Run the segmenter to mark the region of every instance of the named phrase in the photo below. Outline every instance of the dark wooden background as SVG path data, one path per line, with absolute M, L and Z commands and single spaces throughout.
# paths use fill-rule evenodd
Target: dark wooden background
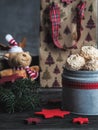
M 26 49 L 24 50 L 28 50 L 33 55 L 39 55 L 39 41 L 40 43 L 39 34 L 40 16 L 40 0 L 0 0 L 0 43 L 8 44 L 5 40 L 5 35 L 9 33 L 10 34 L 14 37 L 17 42 L 20 42 L 23 37 L 25 37 L 27 38 L 27 42 Z

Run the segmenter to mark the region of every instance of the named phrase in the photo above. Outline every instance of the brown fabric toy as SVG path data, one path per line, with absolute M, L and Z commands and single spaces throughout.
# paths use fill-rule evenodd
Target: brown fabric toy
M 9 64 L 11 68 L 9 69 L 4 70 L 0 71 L 0 76 L 1 78 L 5 76 L 10 76 L 15 74 L 19 74 L 18 75 L 23 77 L 24 78 L 32 78 L 30 79 L 34 80 L 38 77 L 39 73 L 39 67 L 37 66 L 33 66 L 29 67 L 31 63 L 32 59 L 32 58 L 29 53 L 30 52 L 24 52 L 22 48 L 18 46 L 18 44 L 10 34 L 8 34 L 7 36 L 6 34 L 6 39 L 9 43 L 11 46 L 9 50 L 9 52 L 4 55 L 4 58 L 7 59 Z

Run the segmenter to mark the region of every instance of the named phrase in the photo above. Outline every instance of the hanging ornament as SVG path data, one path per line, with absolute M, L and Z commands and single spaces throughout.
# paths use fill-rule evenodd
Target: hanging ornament
M 86 27 L 90 29 L 95 28 L 95 24 L 92 18 L 92 16 L 90 16 L 90 18 L 88 22 Z
M 52 34 L 53 42 L 55 46 L 61 49 L 63 49 L 63 48 L 59 41 L 58 40 L 59 33 L 60 25 L 60 10 L 58 6 L 58 5 L 53 2 L 52 3 L 50 6 L 50 19 L 52 26 Z

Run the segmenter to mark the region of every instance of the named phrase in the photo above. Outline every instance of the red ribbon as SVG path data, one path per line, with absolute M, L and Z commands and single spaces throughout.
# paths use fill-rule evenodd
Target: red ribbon
M 74 42 L 74 44 L 70 47 L 66 47 L 66 49 L 77 49 L 77 43 L 79 40 L 81 36 L 82 22 L 82 21 L 84 18 L 84 12 L 86 8 L 86 2 L 80 1 L 80 3 L 78 4 L 76 8 L 77 16 L 76 15 L 77 19 L 77 24 L 76 22 L 77 26 L 77 38 Z
M 57 4 L 53 3 L 50 7 L 50 20 L 52 24 L 52 35 L 53 41 L 56 46 L 57 47 L 61 49 L 63 48 L 59 41 L 58 40 L 59 33 L 60 23 L 60 10 Z
M 81 23 L 84 18 L 84 12 L 86 8 L 86 2 L 82 2 L 82 1 L 77 5 L 76 9 L 77 13 L 77 37 L 76 42 L 78 42 L 81 36 L 81 27 L 82 29 Z
M 65 87 L 76 89 L 98 89 L 98 82 L 97 82 L 93 83 L 95 82 L 91 83 L 87 83 L 83 82 L 85 83 L 79 82 L 66 81 L 64 78 L 62 82 L 64 88 Z
M 50 20 L 52 24 L 52 35 L 53 41 L 56 46 L 57 47 L 61 49 L 63 49 L 63 48 L 59 41 L 58 40 L 59 33 L 60 23 L 60 10 L 57 4 L 54 4 L 50 6 Z M 86 6 L 86 2 L 80 1 L 81 2 L 77 5 L 76 9 L 77 13 L 77 38 L 74 44 L 75 45 L 70 46 L 72 47 L 67 47 L 64 49 L 74 49 L 72 48 L 77 49 L 77 43 L 79 40 L 81 36 L 81 23 L 84 18 L 84 13 Z M 68 3 L 68 4 L 72 2 L 74 0 L 62 0 L 62 2 L 64 2 Z

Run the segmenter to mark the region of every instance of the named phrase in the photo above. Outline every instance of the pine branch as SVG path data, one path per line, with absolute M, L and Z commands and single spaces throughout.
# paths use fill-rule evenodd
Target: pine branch
M 4 84 L 1 86 L 0 87 L 0 103 L 3 107 L 5 110 L 6 111 L 10 113 L 15 111 L 19 111 L 30 110 L 30 109 L 32 110 L 36 108 L 38 106 L 39 106 L 40 103 L 39 102 L 40 98 L 39 100 L 38 88 L 39 86 L 38 82 L 34 81 L 31 81 L 31 79 L 19 79 L 17 80 L 13 83 Z

